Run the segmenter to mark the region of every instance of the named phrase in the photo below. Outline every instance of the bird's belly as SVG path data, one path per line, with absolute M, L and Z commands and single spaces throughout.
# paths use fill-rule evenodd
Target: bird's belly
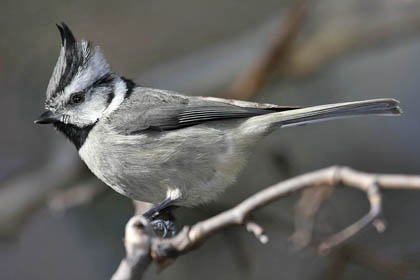
M 175 204 L 182 206 L 192 206 L 205 203 L 215 199 L 227 187 L 234 182 L 245 160 L 245 154 L 237 150 L 234 145 L 230 145 L 225 136 L 217 138 L 212 136 L 210 144 L 205 136 L 201 135 L 195 139 L 179 139 L 180 137 L 165 139 L 152 139 L 155 141 L 114 141 L 110 143 L 103 142 L 99 145 L 87 140 L 79 152 L 82 158 L 93 173 L 104 182 L 118 192 L 133 199 L 155 203 L 163 201 L 171 190 L 179 190 L 181 197 Z M 161 141 L 158 145 L 156 141 Z

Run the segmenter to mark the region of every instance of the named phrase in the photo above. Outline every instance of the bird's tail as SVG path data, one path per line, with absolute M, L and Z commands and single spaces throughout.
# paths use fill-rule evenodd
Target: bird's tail
M 249 134 L 262 136 L 270 132 L 277 127 L 283 127 L 294 126 L 317 122 L 335 119 L 346 118 L 358 116 L 373 115 L 393 116 L 402 114 L 402 112 L 399 106 L 399 101 L 392 99 L 387 99 L 377 99 L 361 101 L 340 103 L 316 106 L 277 112 L 250 118 L 246 122 L 241 125 L 240 130 L 242 133 Z
M 341 103 L 316 106 L 292 110 L 276 113 L 271 115 L 277 115 L 274 121 L 283 127 L 299 125 L 327 120 L 345 118 L 357 116 L 372 115 L 381 115 L 385 116 L 400 115 L 402 112 L 399 106 L 399 101 L 392 99 L 375 99 L 371 100 Z

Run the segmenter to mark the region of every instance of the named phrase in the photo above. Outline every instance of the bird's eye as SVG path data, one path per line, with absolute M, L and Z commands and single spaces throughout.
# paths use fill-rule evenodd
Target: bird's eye
M 73 93 L 70 98 L 70 103 L 74 105 L 79 104 L 83 102 L 84 102 L 84 96 L 83 92 L 76 92 L 78 93 Z

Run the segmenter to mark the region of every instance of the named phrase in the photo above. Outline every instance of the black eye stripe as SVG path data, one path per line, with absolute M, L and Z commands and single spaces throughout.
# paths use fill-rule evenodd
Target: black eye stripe
M 96 87 L 103 86 L 109 86 L 112 91 L 112 87 L 111 84 L 114 80 L 114 77 L 112 73 L 107 73 L 97 80 L 85 90 L 83 91 L 72 93 L 69 98 L 67 102 L 71 105 L 75 105 L 83 103 L 85 100 L 85 92 L 89 92 L 92 89 Z M 114 97 L 114 93 L 112 92 L 110 93 L 108 97 L 108 103 L 110 103 Z
M 100 86 L 109 84 L 110 83 L 114 80 L 114 78 L 111 73 L 107 73 L 101 77 L 92 84 L 92 87 Z

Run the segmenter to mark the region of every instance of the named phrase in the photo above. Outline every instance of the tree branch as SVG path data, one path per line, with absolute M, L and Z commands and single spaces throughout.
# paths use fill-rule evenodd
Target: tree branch
M 249 220 L 249 215 L 256 210 L 267 205 L 275 200 L 309 187 L 328 186 L 332 188 L 342 185 L 358 189 L 366 193 L 371 207 L 369 213 L 356 222 L 330 237 L 319 245 L 318 249 L 321 254 L 327 254 L 335 247 L 341 244 L 353 236 L 372 222 L 381 233 L 385 228 L 382 222 L 376 222 L 381 212 L 381 189 L 420 189 L 420 176 L 377 174 L 371 174 L 358 171 L 345 167 L 333 166 L 328 168 L 319 170 L 292 178 L 269 187 L 253 195 L 235 207 L 203 221 L 197 223 L 191 227 L 185 226 L 179 234 L 172 238 L 164 239 L 158 238 L 151 232 L 145 219 L 140 215 L 132 217 L 128 223 L 126 229 L 125 243 L 127 255 L 112 279 L 135 279 L 129 276 L 136 274 L 137 280 L 142 275 L 152 260 L 161 265 L 166 265 L 173 262 L 175 258 L 198 247 L 212 235 L 228 227 L 236 225 L 244 225 L 250 231 L 255 234 L 260 241 L 264 243 L 268 241 L 261 226 Z

